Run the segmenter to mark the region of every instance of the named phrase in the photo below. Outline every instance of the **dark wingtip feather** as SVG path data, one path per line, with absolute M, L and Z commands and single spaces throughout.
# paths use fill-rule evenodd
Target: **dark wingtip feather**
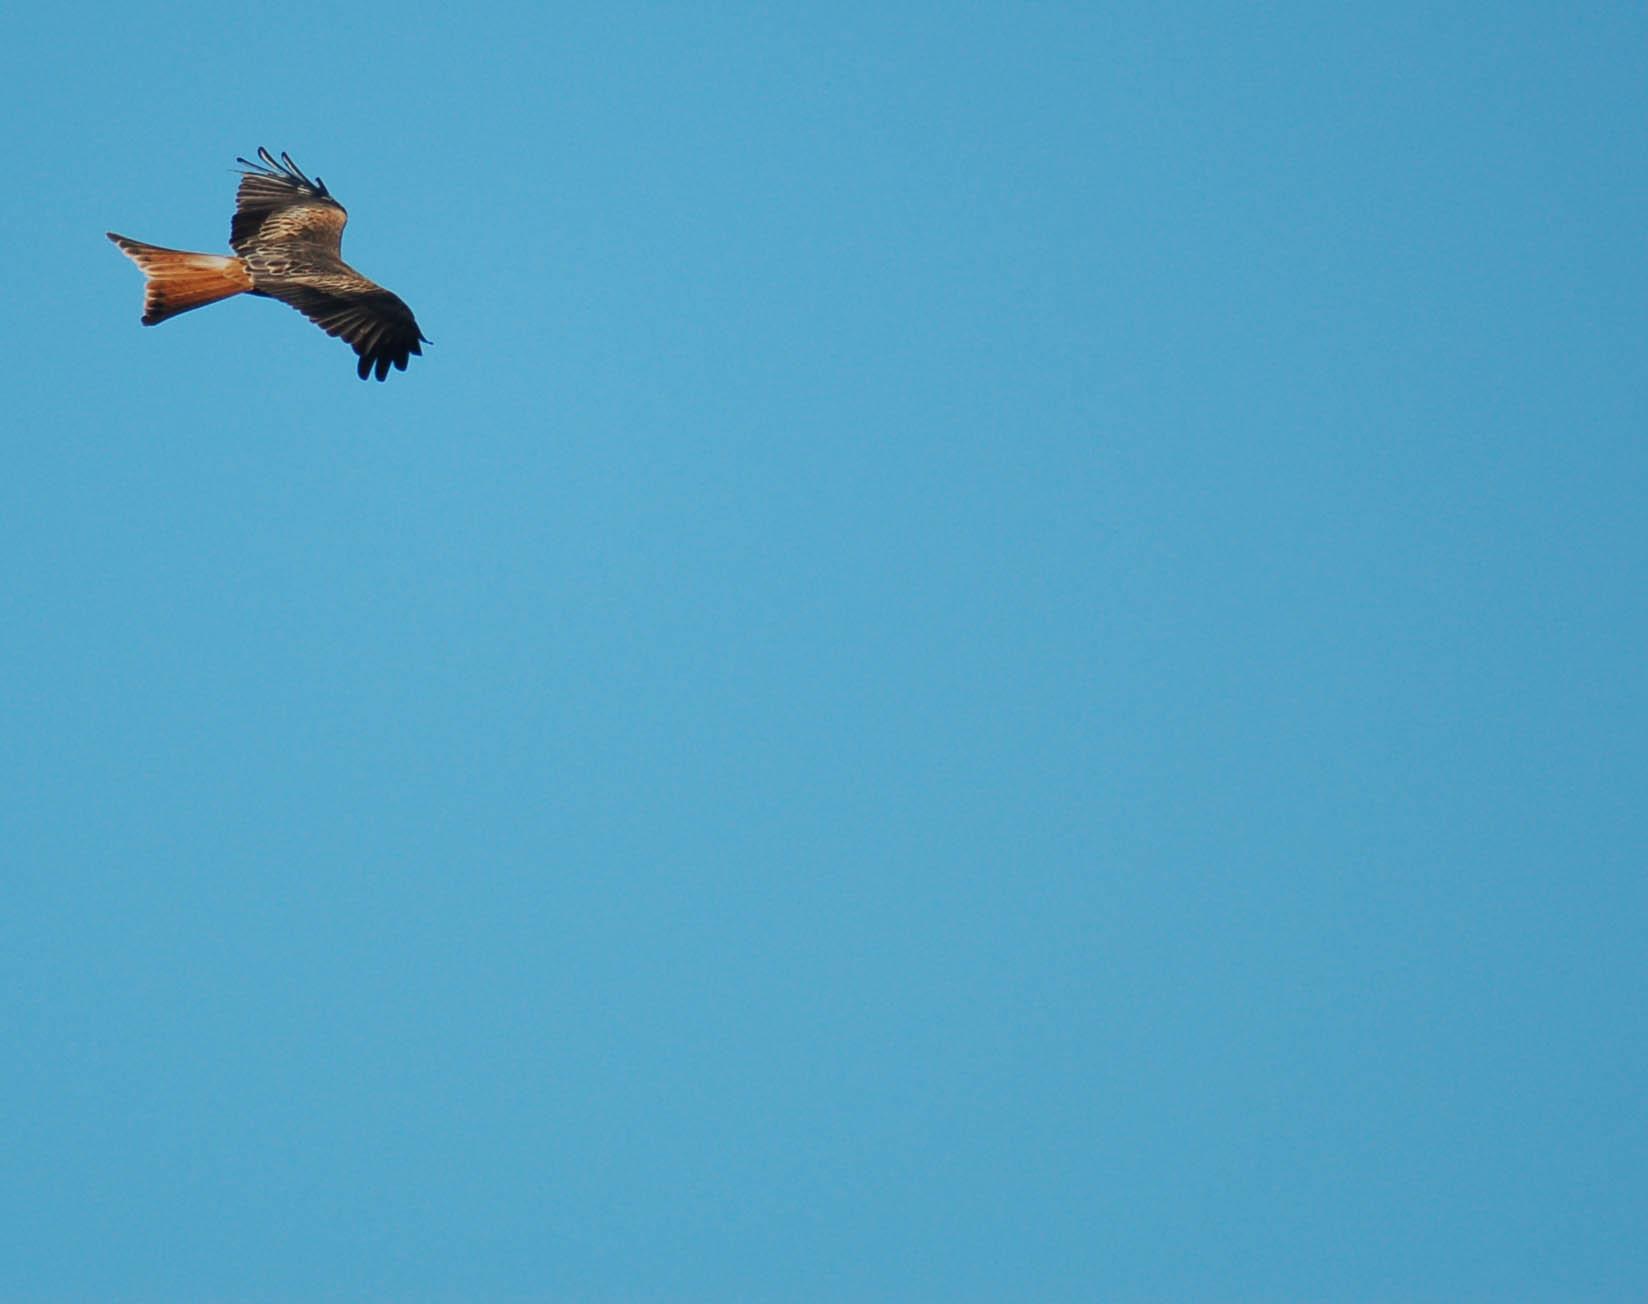
M 312 189 L 323 190 L 318 184 L 310 179 L 295 163 L 289 154 L 283 151 L 281 155 L 281 159 L 285 169 L 289 174 Z
M 235 161 L 256 175 L 288 181 L 308 188 L 321 197 L 330 198 L 330 193 L 319 178 L 311 179 L 295 164 L 289 153 L 283 151 L 278 161 L 266 147 L 258 146 L 257 153 L 261 162 L 255 163 L 239 155 Z

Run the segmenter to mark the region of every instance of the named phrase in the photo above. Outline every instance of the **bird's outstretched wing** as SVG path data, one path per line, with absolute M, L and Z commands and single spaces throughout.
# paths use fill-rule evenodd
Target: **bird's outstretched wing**
M 377 380 L 384 381 L 391 365 L 404 372 L 410 355 L 421 355 L 420 342 L 426 342 L 409 307 L 396 295 L 355 273 L 349 272 L 303 284 L 278 285 L 263 292 L 296 308 L 330 335 L 347 341 L 359 357 L 357 373 L 364 380 L 375 368 Z
M 266 148 L 258 148 L 259 163 L 237 158 L 245 169 L 237 194 L 237 209 L 232 221 L 230 243 L 237 253 L 244 255 L 288 242 L 301 242 L 337 257 L 347 214 L 318 178 L 309 179 L 283 151 L 278 161 Z
M 259 163 L 238 159 L 245 169 L 239 188 L 230 244 L 245 260 L 252 275 L 253 293 L 275 298 L 301 311 L 330 335 L 344 339 L 358 355 L 357 373 L 363 380 L 374 372 L 381 382 L 391 366 L 404 371 L 410 355 L 421 354 L 420 344 L 426 342 L 410 309 L 400 298 L 349 267 L 340 259 L 341 238 L 347 215 L 318 177 L 311 179 L 283 152 L 277 160 L 267 149 L 258 148 Z

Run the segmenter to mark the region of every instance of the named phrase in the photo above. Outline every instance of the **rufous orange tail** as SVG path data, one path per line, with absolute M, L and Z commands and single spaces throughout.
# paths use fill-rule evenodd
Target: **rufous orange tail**
M 252 279 L 240 257 L 181 251 L 150 245 L 109 232 L 106 236 L 144 272 L 146 279 L 143 325 L 153 325 L 182 313 L 252 289 Z

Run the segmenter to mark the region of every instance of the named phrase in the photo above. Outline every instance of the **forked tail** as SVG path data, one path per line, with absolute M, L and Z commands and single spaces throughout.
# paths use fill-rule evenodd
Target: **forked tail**
M 179 314 L 252 289 L 252 279 L 240 257 L 179 251 L 146 244 L 109 232 L 107 237 L 142 270 L 146 277 L 143 325 L 153 325 Z

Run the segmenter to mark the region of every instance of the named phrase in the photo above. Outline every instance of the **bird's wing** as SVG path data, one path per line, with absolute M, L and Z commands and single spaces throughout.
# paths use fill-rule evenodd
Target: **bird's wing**
M 245 169 L 237 194 L 237 208 L 231 226 L 230 245 L 241 255 L 284 242 L 300 241 L 338 255 L 347 214 L 318 178 L 310 180 L 284 152 L 278 160 L 261 146 L 258 151 L 259 163 L 237 158 Z
M 384 381 L 391 365 L 405 371 L 409 356 L 421 354 L 420 342 L 430 342 L 423 337 L 411 310 L 398 296 L 357 274 L 341 273 L 319 282 L 277 283 L 260 291 L 299 310 L 328 334 L 347 341 L 359 357 L 357 372 L 365 380 L 375 367 L 377 380 Z

